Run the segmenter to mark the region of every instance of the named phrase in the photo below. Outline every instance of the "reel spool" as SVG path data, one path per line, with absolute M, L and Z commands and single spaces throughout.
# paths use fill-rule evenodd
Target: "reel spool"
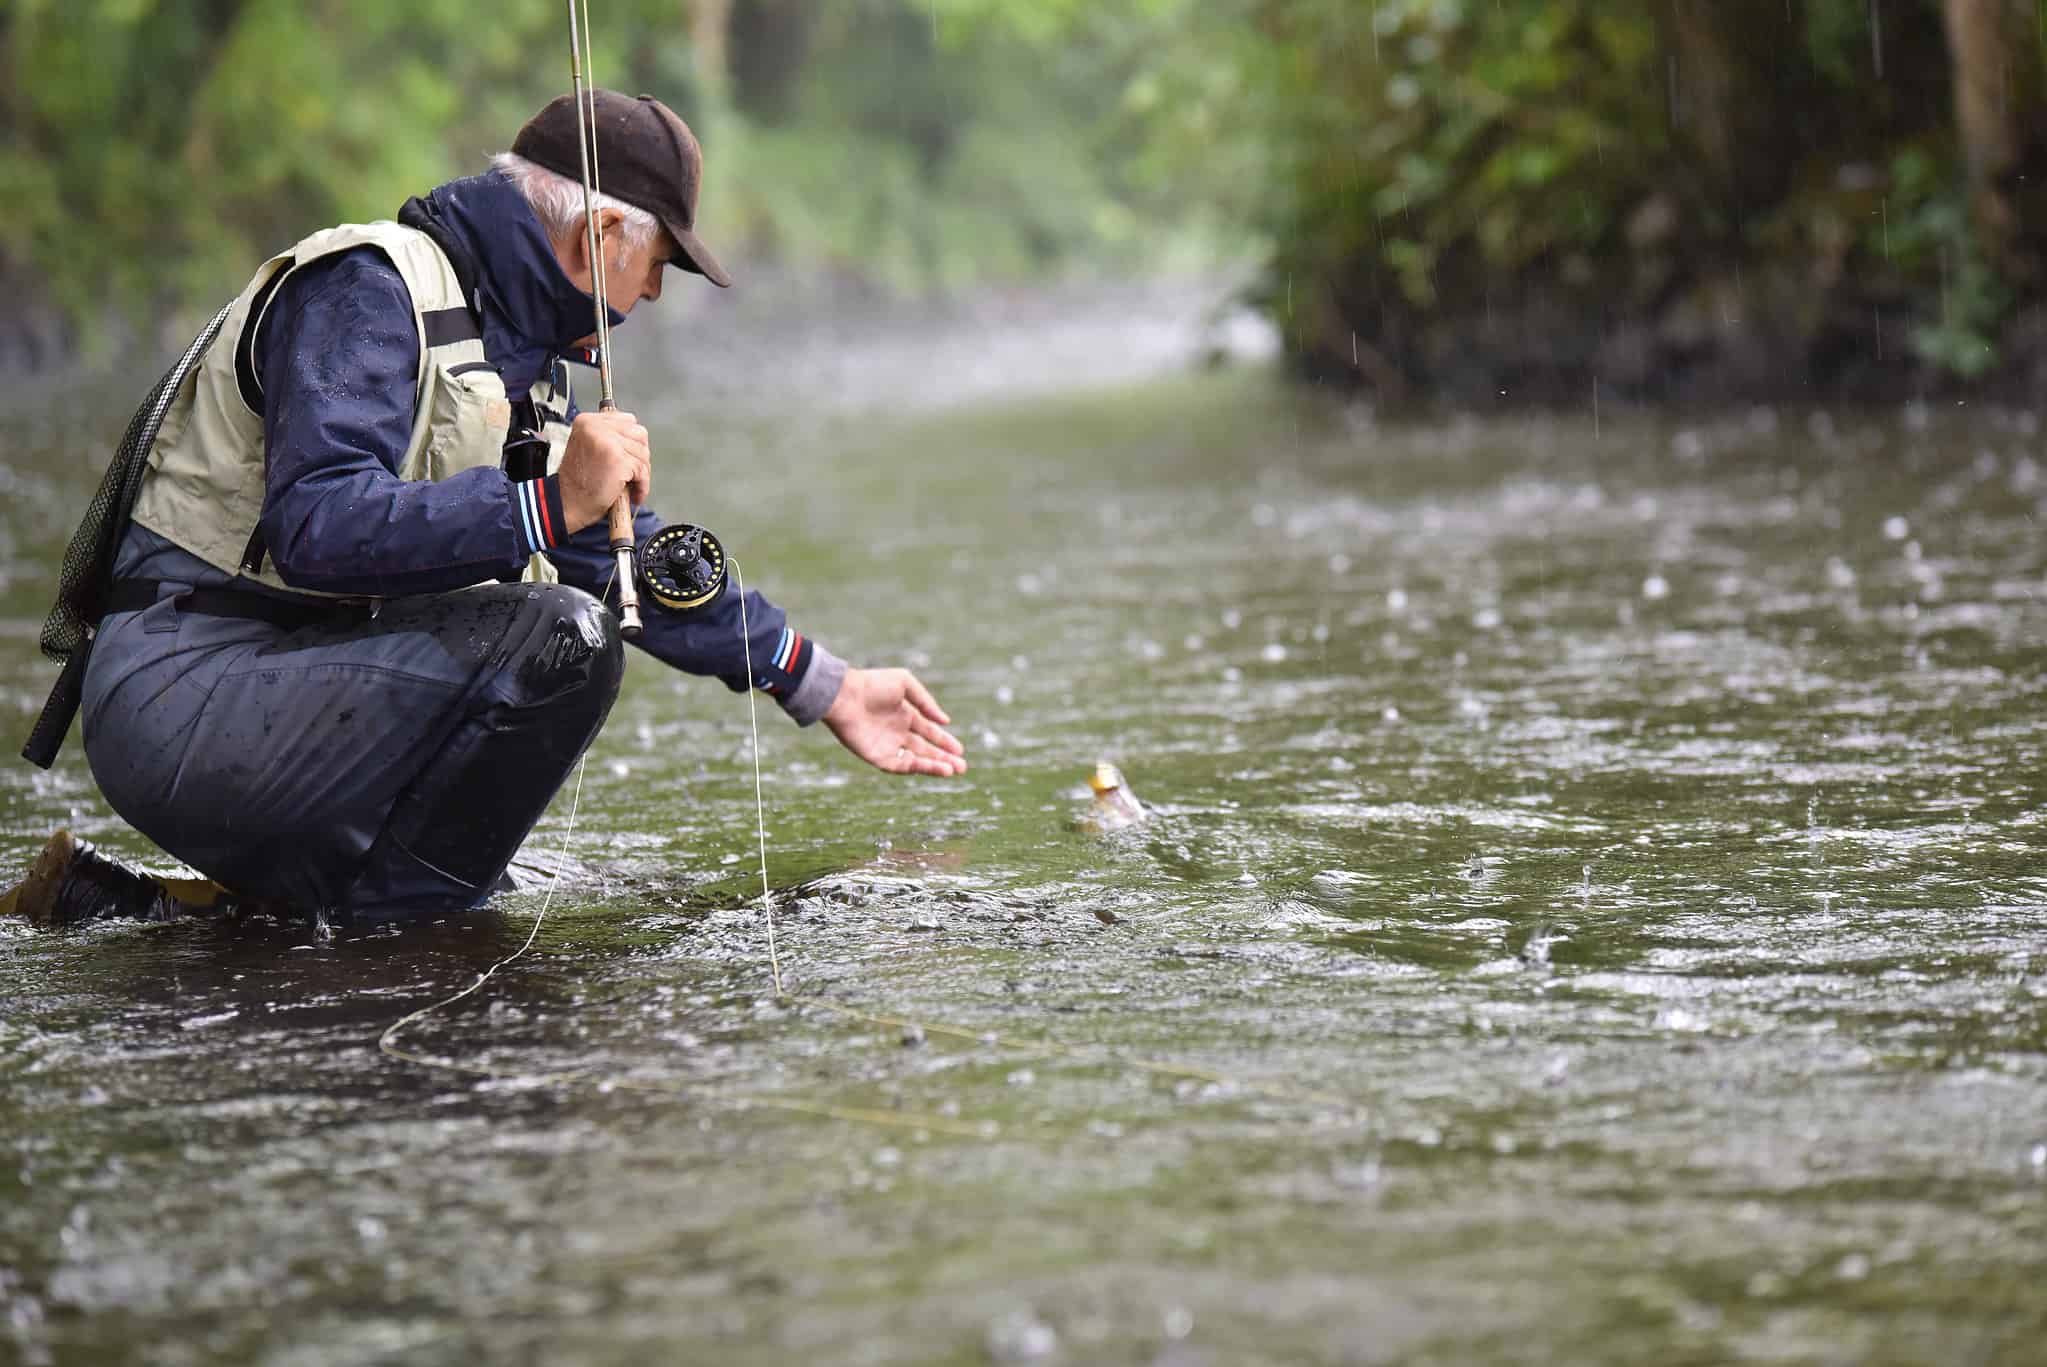
M 708 529 L 689 524 L 670 524 L 639 545 L 636 562 L 637 578 L 645 595 L 664 613 L 686 617 L 710 607 L 723 593 L 727 580 L 728 562 L 721 543 Z

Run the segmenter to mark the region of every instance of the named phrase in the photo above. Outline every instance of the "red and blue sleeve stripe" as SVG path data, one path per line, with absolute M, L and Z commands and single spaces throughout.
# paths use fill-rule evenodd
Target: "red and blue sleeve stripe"
M 567 540 L 569 534 L 564 515 L 558 476 L 548 476 L 541 479 L 514 481 L 511 486 L 516 522 L 525 553 L 529 555 L 555 548 Z
M 800 682 L 807 669 L 812 651 L 811 643 L 799 633 L 786 626 L 781 629 L 769 662 L 770 668 L 762 671 L 755 685 L 774 696 L 780 697 Z

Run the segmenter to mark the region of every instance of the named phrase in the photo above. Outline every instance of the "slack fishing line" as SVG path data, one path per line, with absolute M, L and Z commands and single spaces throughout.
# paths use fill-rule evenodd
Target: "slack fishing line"
M 1287 1085 L 1253 1081 L 1223 1071 L 1127 1056 L 1107 1047 L 1027 1039 L 937 1022 L 865 1012 L 821 996 L 788 992 L 782 975 L 772 891 L 767 872 L 763 782 L 746 597 L 740 568 L 706 528 L 674 523 L 636 546 L 628 494 L 622 491 L 607 516 L 621 630 L 629 640 L 640 635 L 639 588 L 663 611 L 685 617 L 710 606 L 725 592 L 728 567 L 739 599 L 755 792 L 757 849 L 770 972 L 775 1001 L 783 1005 L 815 1007 L 849 1021 L 890 1030 L 915 1031 L 1010 1050 L 1123 1067 L 1149 1075 L 1233 1088 L 1279 1100 L 1348 1107 L 1348 1099 Z M 588 758 L 588 748 L 578 762 L 574 792 L 557 864 L 529 933 L 518 949 L 487 967 L 465 988 L 395 1020 L 379 1037 L 378 1047 L 386 1056 L 419 1066 L 532 1085 L 588 1081 L 603 1087 L 703 1097 L 738 1106 L 776 1109 L 821 1117 L 972 1138 L 992 1138 L 993 1127 L 911 1112 L 842 1106 L 800 1098 L 728 1094 L 703 1087 L 599 1075 L 583 1069 L 533 1075 L 402 1049 L 396 1041 L 404 1030 L 475 994 L 500 971 L 529 952 L 550 909 L 569 858 Z M 595 201 L 599 191 L 594 80 L 588 79 L 589 25 L 586 0 L 579 21 L 577 0 L 567 0 L 572 70 L 600 380 L 600 411 L 615 410 L 605 269 Z
M 530 1085 L 588 1082 L 602 1087 L 695 1097 L 741 1108 L 766 1108 L 885 1127 L 979 1139 L 994 1138 L 992 1128 L 939 1115 L 838 1105 L 804 1098 L 725 1093 L 703 1086 L 603 1075 L 581 1070 L 534 1074 L 427 1054 L 399 1047 L 401 1032 L 478 992 L 494 975 L 530 951 L 548 914 L 570 856 L 588 753 L 581 758 L 557 863 L 530 932 L 518 949 L 484 969 L 467 987 L 396 1020 L 379 1038 L 379 1050 L 389 1057 L 419 1066 Z M 1021 1037 L 926 1019 L 865 1011 L 825 997 L 788 990 L 782 971 L 773 895 L 767 869 L 763 774 L 754 689 L 748 688 L 748 715 L 755 798 L 757 856 L 771 980 L 775 1002 L 790 1007 L 813 1007 L 847 1021 L 888 1030 L 909 1031 L 1022 1053 L 1118 1067 L 1157 1077 L 1208 1084 L 1287 1102 L 1344 1107 L 1354 1104 L 1348 1098 L 1287 1084 L 1251 1079 L 1222 1070 L 1131 1056 L 1109 1047 Z M 721 556 L 720 571 L 728 566 L 739 601 L 741 633 L 748 680 L 753 678 L 744 578 L 736 560 Z

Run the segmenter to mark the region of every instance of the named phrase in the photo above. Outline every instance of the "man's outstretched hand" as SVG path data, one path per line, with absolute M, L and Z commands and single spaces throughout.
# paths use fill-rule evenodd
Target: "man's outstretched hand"
M 886 772 L 944 777 L 966 772 L 962 743 L 945 728 L 950 719 L 918 678 L 901 668 L 871 669 L 848 668 L 837 696 L 821 720 L 849 751 Z

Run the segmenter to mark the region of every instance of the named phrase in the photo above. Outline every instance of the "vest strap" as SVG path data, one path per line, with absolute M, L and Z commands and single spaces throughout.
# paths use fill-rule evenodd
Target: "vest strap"
M 481 334 L 476 320 L 467 308 L 456 307 L 422 312 L 425 341 L 429 349 L 453 345 L 461 342 L 480 340 Z

